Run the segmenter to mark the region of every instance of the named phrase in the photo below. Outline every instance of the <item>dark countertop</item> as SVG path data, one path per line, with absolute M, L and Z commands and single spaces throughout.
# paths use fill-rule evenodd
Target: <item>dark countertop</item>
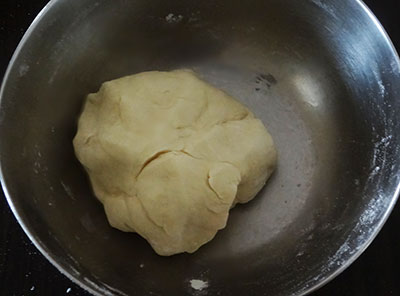
M 43 257 L 26 236 L 12 214 L 0 190 L 0 295 L 72 295 L 79 296 L 88 294 L 74 284 L 59 272 Z M 360 296 L 371 295 L 400 295 L 400 281 L 397 273 L 400 273 L 400 233 L 397 228 L 400 223 L 400 205 L 397 205 L 388 221 L 381 232 L 372 244 L 362 256 L 344 272 L 323 288 L 311 295 L 315 296 L 322 295 Z M 0 78 L 4 73 L 8 62 L 13 52 L 26 29 L 37 14 L 48 0 L 1 0 L 0 5 Z M 400 23 L 398 16 L 400 9 L 400 0 L 366 0 L 367 5 L 372 9 L 387 31 L 396 47 L 400 52 Z

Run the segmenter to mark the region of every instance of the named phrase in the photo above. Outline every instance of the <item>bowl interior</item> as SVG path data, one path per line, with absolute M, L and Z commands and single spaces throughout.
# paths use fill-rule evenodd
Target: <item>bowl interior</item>
M 395 114 L 399 107 L 400 79 L 398 59 L 383 31 L 362 4 L 356 1 L 298 1 L 284 0 L 254 1 L 194 1 L 59 0 L 52 1 L 28 32 L 16 53 L 3 86 L 0 114 L 0 152 L 3 181 L 11 204 L 22 225 L 39 247 L 58 267 L 94 293 L 125 295 L 280 295 L 301 294 L 315 288 L 336 274 L 363 250 L 380 228 L 394 203 L 399 181 L 399 121 Z M 169 70 L 189 67 L 207 81 L 231 94 L 251 109 L 266 125 L 274 138 L 279 154 L 279 165 L 275 174 L 255 200 L 232 210 L 227 227 L 195 254 L 183 254 L 166 258 L 157 256 L 145 240 L 134 234 L 123 233 L 109 227 L 101 205 L 94 197 L 87 177 L 74 155 L 72 143 L 79 114 L 86 94 L 97 91 L 103 81 L 147 70 Z M 194 289 L 192 279 L 207 281 L 208 287 L 202 290 Z

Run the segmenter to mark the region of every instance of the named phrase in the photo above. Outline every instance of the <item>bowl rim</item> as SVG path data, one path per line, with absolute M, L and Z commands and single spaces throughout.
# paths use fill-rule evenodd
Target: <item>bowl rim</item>
M 97 296 L 108 295 L 115 295 L 105 290 L 100 293 L 101 288 L 94 283 L 81 280 L 76 275 L 72 275 L 63 264 L 58 263 L 54 255 L 39 238 L 35 237 L 35 235 L 26 224 L 14 202 L 8 190 L 7 185 L 4 179 L 3 168 L 0 160 L 0 182 L 4 195 L 11 210 L 17 221 L 25 233 L 33 244 L 40 252 L 52 265 L 56 267 L 59 272 L 81 288 L 92 294 Z M 362 244 L 358 250 L 347 259 L 345 263 L 341 265 L 330 274 L 320 279 L 318 283 L 303 290 L 296 292 L 293 296 L 307 295 L 321 288 L 334 279 L 345 270 L 364 253 L 364 251 L 368 248 L 379 233 L 388 219 L 394 208 L 400 194 L 400 182 L 399 182 L 388 206 L 380 221 L 378 222 L 376 227 L 367 240 Z M 60 0 L 50 0 L 41 10 L 34 19 L 27 29 L 15 50 L 9 62 L 1 84 L 0 93 L 0 102 L 3 101 L 5 86 L 7 82 L 14 64 L 23 47 L 40 22 L 46 15 Z M 371 10 L 362 0 L 356 0 L 356 3 L 363 12 L 366 13 L 370 20 L 373 22 L 391 51 L 399 69 L 400 67 L 400 58 L 394 45 L 385 29 Z

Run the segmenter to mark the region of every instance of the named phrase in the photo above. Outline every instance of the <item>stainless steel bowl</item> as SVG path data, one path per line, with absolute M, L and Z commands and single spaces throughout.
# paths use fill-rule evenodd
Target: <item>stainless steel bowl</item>
M 0 154 L 3 187 L 14 213 L 27 234 L 46 257 L 64 273 L 95 295 L 301 295 L 316 289 L 337 275 L 359 256 L 380 230 L 394 205 L 399 189 L 400 167 L 400 123 L 398 113 L 400 109 L 400 69 L 398 56 L 380 24 L 360 0 L 307 0 L 231 0 L 198 1 L 54 0 L 42 11 L 24 37 L 9 66 L 1 92 L 0 125 Z M 166 70 L 190 67 L 208 81 L 239 99 L 258 115 L 270 129 L 279 151 L 279 168 L 269 183 L 254 201 L 233 210 L 227 227 L 211 242 L 192 255 L 184 254 L 166 258 L 157 256 L 147 243 L 137 235 L 119 232 L 108 225 L 101 205 L 94 197 L 85 174 L 74 155 L 72 144 L 77 118 L 86 94 L 96 91 L 103 81 L 146 70 Z M 196 291 L 193 279 L 207 282 L 208 288 Z

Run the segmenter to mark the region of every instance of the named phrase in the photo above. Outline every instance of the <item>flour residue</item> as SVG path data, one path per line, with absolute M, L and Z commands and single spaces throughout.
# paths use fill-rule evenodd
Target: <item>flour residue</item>
M 373 72 L 373 73 L 377 82 L 379 90 L 379 93 L 382 98 L 385 96 L 386 90 L 385 86 L 381 78 L 381 76 L 378 72 L 374 71 Z
M 193 279 L 189 281 L 192 288 L 193 289 L 198 291 L 202 291 L 202 290 L 207 288 L 208 286 L 208 282 L 206 281 L 201 280 L 197 279 Z
M 378 80 L 378 84 L 381 96 L 384 97 L 385 95 L 386 90 L 382 80 Z
M 65 184 L 65 183 L 61 181 L 61 184 L 64 190 L 67 194 L 72 200 L 76 200 L 76 199 L 70 187 Z
M 397 60 L 395 59 L 393 59 L 390 64 L 391 65 L 392 73 L 397 73 L 395 74 L 399 73 L 399 65 Z
M 21 64 L 19 68 L 19 76 L 22 77 L 26 75 L 30 68 L 29 65 L 25 64 Z
M 327 3 L 323 0 L 311 0 L 312 4 L 313 3 L 320 8 L 331 15 L 332 17 L 337 18 L 335 10 Z
M 176 15 L 172 13 L 169 13 L 165 18 L 165 20 L 169 23 L 178 23 L 182 21 L 183 20 L 183 16 L 179 14 L 180 15 Z

